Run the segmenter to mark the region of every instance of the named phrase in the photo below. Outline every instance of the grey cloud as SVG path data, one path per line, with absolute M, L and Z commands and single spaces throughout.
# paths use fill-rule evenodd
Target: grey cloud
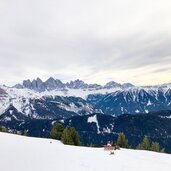
M 79 77 L 85 79 L 96 74 L 104 72 L 114 72 L 114 78 L 117 71 L 135 69 L 146 67 L 154 67 L 155 64 L 161 64 L 164 68 L 162 72 L 166 71 L 167 66 L 170 61 L 171 64 L 171 29 L 170 20 L 167 22 L 169 10 L 164 17 L 166 21 L 160 18 L 155 22 L 153 14 L 163 13 L 165 7 L 171 7 L 171 1 L 164 2 L 161 0 L 155 4 L 145 0 L 141 6 L 134 0 L 130 0 L 127 2 L 109 1 L 105 2 L 101 0 L 90 1 L 90 0 L 82 2 L 77 0 L 70 1 L 66 0 L 62 1 L 55 0 L 49 1 L 24 1 L 20 0 L 14 1 L 8 1 L 2 0 L 0 3 L 0 21 L 1 25 L 0 30 L 0 74 L 5 76 L 0 81 L 7 79 L 11 79 L 13 81 L 35 76 L 37 71 L 39 77 L 57 76 L 64 79 Z M 158 21 L 157 28 L 150 28 L 151 24 L 155 26 Z M 154 68 L 153 71 L 160 71 L 160 68 Z M 135 14 L 132 10 L 132 7 L 135 8 Z
M 171 71 L 171 67 L 166 67 L 168 68 L 163 68 L 157 69 L 151 72 L 156 73 L 166 72 L 169 71 L 170 72 Z

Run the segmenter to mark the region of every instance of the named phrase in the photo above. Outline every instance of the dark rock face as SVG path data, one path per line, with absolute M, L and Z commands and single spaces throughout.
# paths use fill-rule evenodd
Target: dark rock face
M 14 87 L 17 88 L 25 88 L 33 90 L 40 92 L 42 92 L 48 90 L 63 89 L 65 88 L 65 84 L 64 84 L 59 80 L 55 80 L 54 78 L 50 77 L 49 79 L 44 82 L 39 78 L 38 77 L 35 81 L 35 79 L 32 81 L 28 80 L 24 80 L 22 85 L 20 84 L 15 85 Z

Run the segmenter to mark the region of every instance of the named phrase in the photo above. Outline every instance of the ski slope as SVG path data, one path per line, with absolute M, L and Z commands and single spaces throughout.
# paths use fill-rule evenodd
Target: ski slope
M 145 151 L 131 150 L 122 149 L 115 152 L 115 155 L 109 155 L 109 152 L 104 151 L 102 148 L 94 148 L 80 147 L 68 146 L 64 145 L 58 141 L 48 139 L 32 138 L 15 135 L 4 133 L 0 133 L 0 171 L 56 171 L 54 170 L 63 171 L 113 171 L 111 170 L 124 171 L 170 171 L 171 167 L 171 155 Z

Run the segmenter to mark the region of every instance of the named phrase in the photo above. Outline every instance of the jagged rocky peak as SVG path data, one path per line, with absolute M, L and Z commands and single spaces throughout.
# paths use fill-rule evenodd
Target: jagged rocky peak
M 33 81 L 29 80 L 31 79 L 25 80 L 24 79 L 22 84 L 17 84 L 13 87 L 21 89 L 23 88 L 26 88 L 38 91 L 40 92 L 41 91 L 45 91 L 45 87 L 43 82 L 40 78 L 36 78 L 38 79 L 34 79 Z
M 130 88 L 134 87 L 134 85 L 130 83 L 126 83 L 122 84 L 122 87 L 125 88 Z
M 15 84 L 17 85 L 13 86 L 14 88 L 21 89 L 23 88 L 23 85 L 21 84 Z
M 28 78 L 28 80 L 24 80 L 22 84 L 18 84 L 13 87 L 18 88 L 20 88 L 18 89 L 25 88 L 26 88 L 40 92 L 42 92 L 48 90 L 61 89 L 65 88 L 65 84 L 60 81 L 61 80 L 56 79 L 56 80 L 52 77 L 51 77 L 44 82 L 39 78 L 35 79 L 32 80 L 34 81 L 30 81 Z
M 104 87 L 104 88 L 108 88 L 108 89 L 112 88 L 121 87 L 121 84 L 118 83 L 113 81 L 111 81 L 107 83 L 106 84 Z
M 27 80 L 23 80 L 23 86 L 24 88 L 28 88 L 31 89 L 32 83 L 29 79 Z
M 98 84 L 89 84 L 89 88 L 92 89 L 90 88 L 95 89 L 102 89 L 104 87 Z
M 45 83 L 47 90 L 60 89 L 65 88 L 65 84 L 64 83 L 63 84 L 61 80 L 57 79 L 56 80 L 52 77 L 51 77 L 45 81 Z
M 87 85 L 84 81 L 77 79 L 78 80 L 71 81 L 68 83 L 66 83 L 66 85 L 68 88 L 77 89 L 88 88 L 88 83 Z
M 58 79 L 53 79 L 55 78 L 51 77 L 44 82 L 39 78 L 35 79 L 32 81 L 28 80 L 24 80 L 22 84 L 18 84 L 13 87 L 21 89 L 24 88 L 26 88 L 40 92 L 42 92 L 48 90 L 62 90 L 67 88 L 70 89 L 104 89 L 119 88 L 124 89 L 133 87 L 134 85 L 130 84 L 132 83 L 127 83 L 121 84 L 114 81 L 111 81 L 107 83 L 107 84 L 103 86 L 98 84 L 88 84 L 83 81 L 79 79 L 77 79 L 73 81 L 67 82 L 66 84 L 62 82 L 62 81 Z
M 45 83 L 54 84 L 56 83 L 56 80 L 52 77 L 48 78 L 45 82 Z
M 41 92 L 41 91 L 45 91 L 46 89 L 46 88 L 43 82 L 40 78 L 35 79 L 37 80 L 34 79 L 31 84 L 31 89 Z
M 104 87 L 105 88 L 109 88 L 107 89 L 114 88 L 121 88 L 125 89 L 134 87 L 134 85 L 130 83 L 125 83 L 121 84 L 114 81 L 111 81 L 107 83 Z
M 35 79 L 37 80 L 34 79 L 32 82 L 32 84 L 34 84 L 35 86 L 39 86 L 44 83 L 43 82 L 40 78 Z

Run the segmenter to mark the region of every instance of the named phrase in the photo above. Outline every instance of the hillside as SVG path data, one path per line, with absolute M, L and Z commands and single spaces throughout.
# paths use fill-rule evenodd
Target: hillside
M 165 148 L 165 152 L 171 153 L 171 111 L 161 111 L 147 114 L 131 115 L 127 114 L 121 115 L 117 117 L 113 117 L 109 115 L 99 114 L 95 114 L 83 116 L 77 116 L 64 120 L 65 125 L 69 125 L 75 128 L 79 133 L 81 140 L 85 144 L 95 144 L 100 145 L 104 144 L 109 140 L 117 141 L 118 134 L 123 131 L 128 139 L 130 145 L 134 148 L 141 142 L 145 135 L 149 137 L 150 141 L 155 141 L 159 142 L 161 147 Z
M 0 170 L 7 171 L 31 171 L 52 171 L 57 170 L 66 171 L 71 170 L 80 171 L 105 171 L 113 170 L 126 171 L 145 171 L 143 170 L 159 171 L 163 170 L 165 171 L 169 171 L 171 167 L 171 155 L 144 151 L 129 150 L 123 149 L 116 151 L 114 155 L 109 155 L 109 152 L 104 151 L 102 148 L 92 148 L 82 147 L 66 146 L 57 141 L 52 140 L 48 139 L 44 139 L 24 137 L 10 134 L 0 133 L 0 149 L 1 155 L 0 166 Z
M 46 119 L 37 119 L 25 118 L 22 114 L 17 112 L 16 110 L 11 107 L 9 111 L 4 114 L 0 116 L 0 126 L 6 127 L 9 131 L 13 130 L 14 131 L 19 131 L 24 132 L 26 129 L 28 135 L 34 137 L 42 137 L 47 138 L 51 134 L 49 134 L 53 126 L 56 122 L 60 122 L 65 126 L 69 125 L 75 128 L 79 133 L 81 140 L 82 144 L 87 145 L 93 144 L 98 145 L 103 145 L 109 140 L 116 141 L 120 132 L 124 132 L 128 140 L 130 145 L 134 148 L 141 142 L 145 135 L 148 136 L 151 141 L 156 141 L 160 143 L 161 148 L 165 148 L 165 152 L 171 153 L 171 111 L 160 111 L 152 113 L 144 114 L 138 114 L 134 115 L 126 114 L 115 117 L 110 115 L 100 114 L 95 114 L 80 116 L 74 116 L 67 119 L 52 119 L 54 120 Z

